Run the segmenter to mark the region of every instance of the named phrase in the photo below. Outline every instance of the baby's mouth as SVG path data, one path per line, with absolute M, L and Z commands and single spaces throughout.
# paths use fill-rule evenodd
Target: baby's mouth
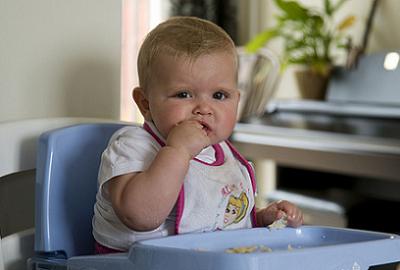
M 202 129 L 207 133 L 208 136 L 211 131 L 211 128 L 206 124 L 208 123 L 202 122 L 199 123 L 202 125 Z

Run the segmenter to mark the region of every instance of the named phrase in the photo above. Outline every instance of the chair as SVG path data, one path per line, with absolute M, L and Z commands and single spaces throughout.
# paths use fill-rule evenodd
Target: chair
M 53 129 L 83 122 L 88 123 L 92 122 L 107 121 L 103 119 L 65 117 L 63 118 L 47 118 L 25 119 L 21 120 L 0 122 L 0 205 L 0 270 L 18 270 L 26 268 L 26 259 L 34 255 L 34 196 L 36 152 L 37 140 L 41 133 Z
M 30 269 L 42 269 L 41 265 L 65 266 L 68 258 L 75 256 L 92 254 L 94 250 L 94 240 L 92 236 L 92 227 L 91 223 L 97 188 L 97 177 L 101 154 L 106 147 L 109 139 L 115 131 L 126 125 L 121 123 L 93 123 L 75 125 L 50 131 L 41 135 L 39 139 L 37 158 L 35 221 L 35 256 L 30 259 L 29 265 Z

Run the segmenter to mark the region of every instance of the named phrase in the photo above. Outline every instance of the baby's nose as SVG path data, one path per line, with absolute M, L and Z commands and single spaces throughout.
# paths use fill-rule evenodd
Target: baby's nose
M 204 101 L 201 101 L 197 103 L 194 109 L 194 114 L 201 115 L 208 115 L 212 114 L 212 109 L 208 102 Z

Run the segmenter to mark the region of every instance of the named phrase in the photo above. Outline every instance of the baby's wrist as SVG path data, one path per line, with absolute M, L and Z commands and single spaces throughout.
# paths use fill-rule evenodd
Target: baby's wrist
M 178 147 L 167 145 L 164 147 L 163 147 L 165 150 L 170 151 L 174 151 L 175 153 L 175 157 L 180 157 L 184 159 L 189 161 L 193 158 L 191 154 L 183 147 Z

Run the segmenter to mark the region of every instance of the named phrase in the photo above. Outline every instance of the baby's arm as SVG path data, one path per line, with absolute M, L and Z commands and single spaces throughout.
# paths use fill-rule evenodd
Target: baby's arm
M 287 201 L 283 200 L 281 201 L 273 202 L 266 207 L 261 209 L 258 209 L 256 213 L 257 225 L 260 227 L 265 227 L 269 225 L 275 221 L 285 216 L 286 214 L 287 220 L 287 225 L 293 227 L 300 227 L 303 223 L 303 214 L 301 210 L 295 205 Z
M 173 208 L 178 196 L 186 174 L 188 170 L 190 160 L 200 152 L 204 148 L 209 145 L 209 138 L 201 125 L 195 121 L 185 121 L 173 128 L 170 132 L 167 139 L 166 146 L 161 148 L 152 163 L 147 170 L 138 173 L 134 173 L 118 176 L 110 180 L 108 185 L 110 196 L 114 211 L 124 224 L 133 230 L 142 231 L 147 231 L 155 229 L 161 225 L 166 219 Z

